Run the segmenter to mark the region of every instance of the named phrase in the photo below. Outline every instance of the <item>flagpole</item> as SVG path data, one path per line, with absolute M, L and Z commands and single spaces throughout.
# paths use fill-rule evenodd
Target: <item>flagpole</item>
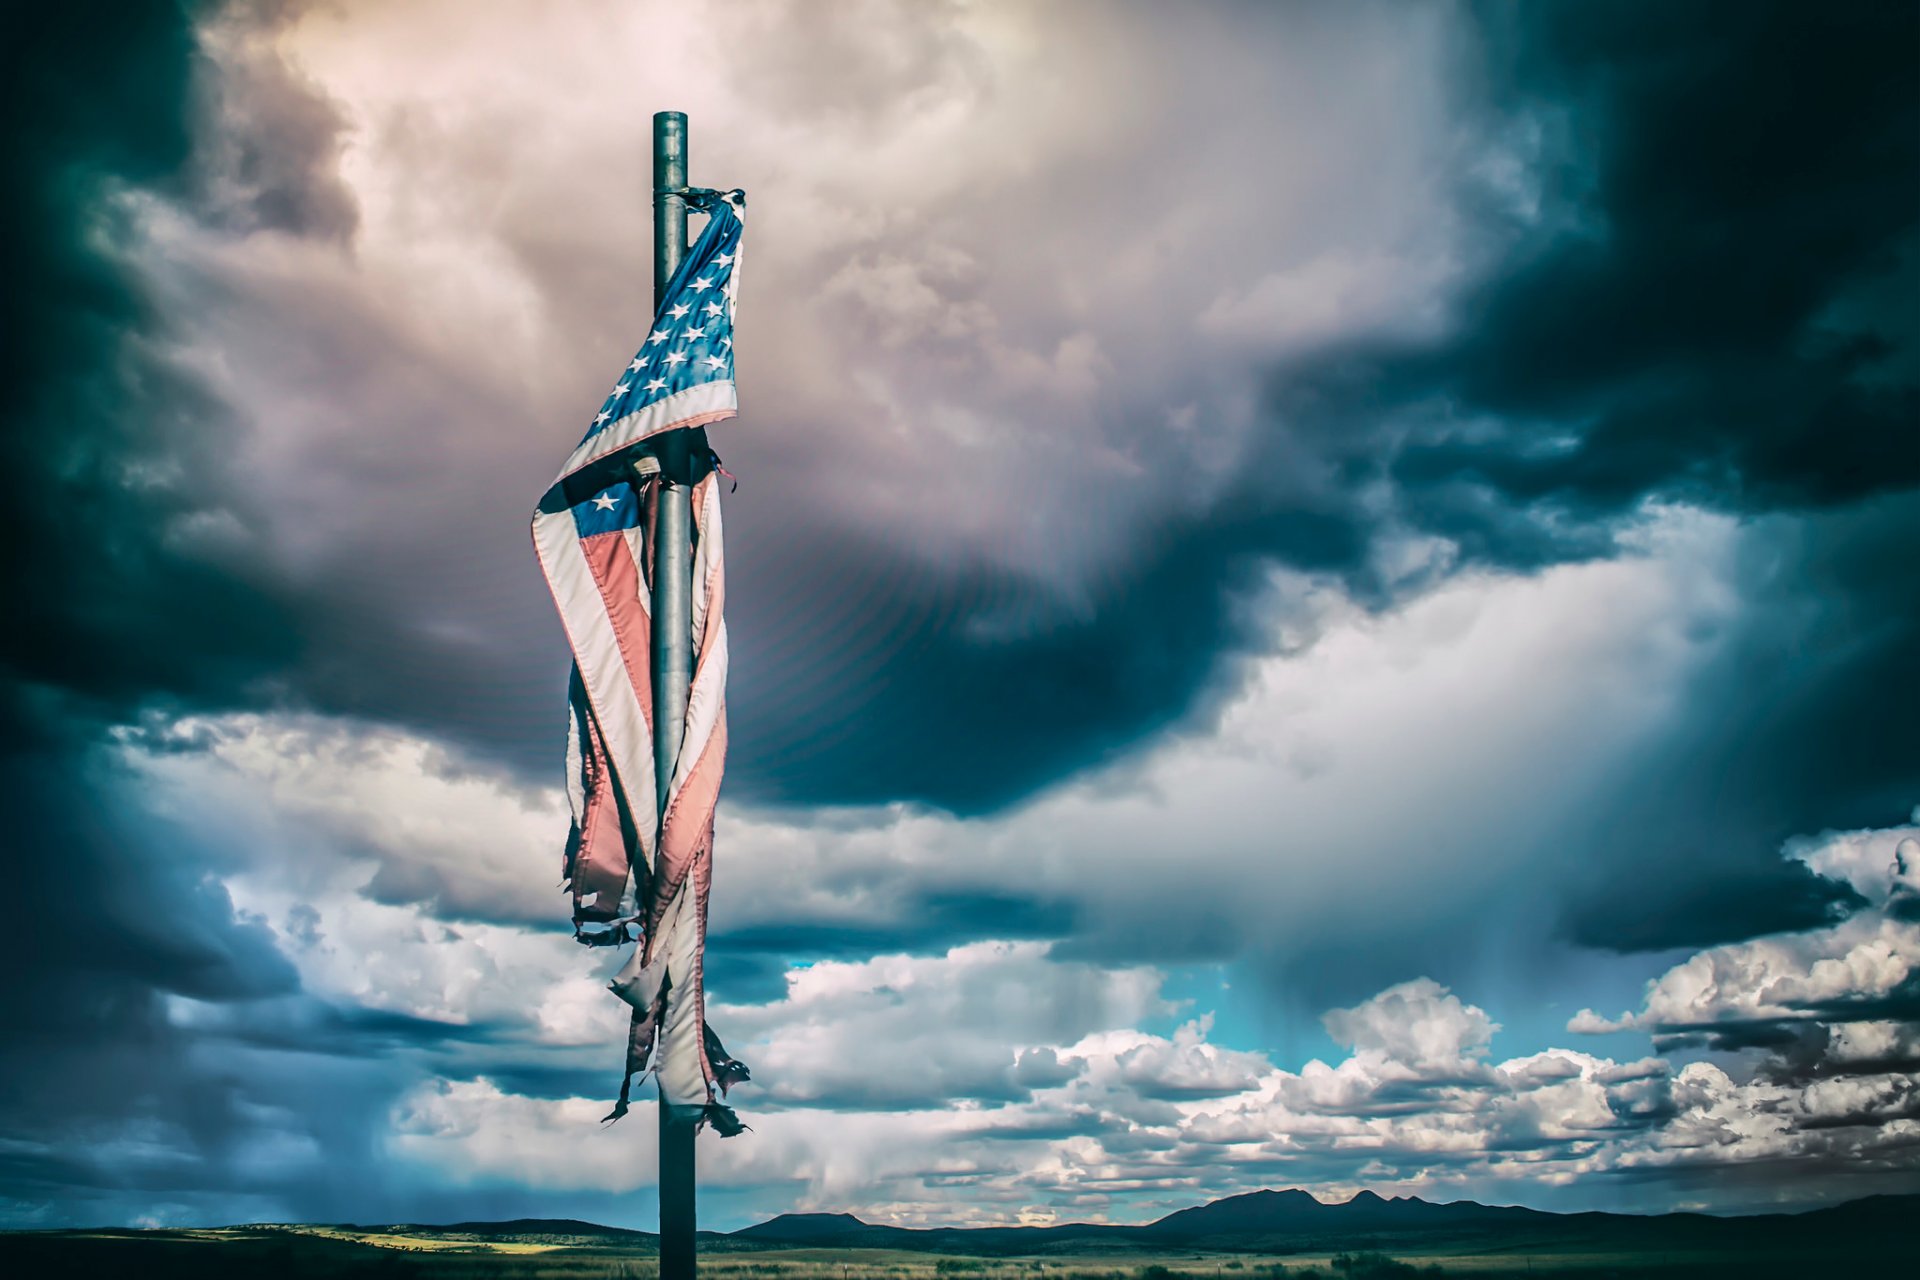
M 658 446 L 660 466 L 651 603 L 652 668 L 656 794 L 663 813 L 684 732 L 691 676 L 691 539 L 689 430 L 667 432 Z M 659 1102 L 659 1280 L 695 1280 L 695 1118 L 676 1116 L 662 1092 Z M 653 117 L 654 298 L 656 312 L 668 283 L 687 252 L 687 121 L 684 112 L 658 112 Z

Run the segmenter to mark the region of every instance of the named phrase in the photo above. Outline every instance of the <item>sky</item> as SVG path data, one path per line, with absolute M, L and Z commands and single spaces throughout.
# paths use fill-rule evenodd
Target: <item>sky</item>
M 650 321 L 649 116 L 686 111 L 693 182 L 748 191 L 736 418 L 710 432 L 729 469 L 730 727 L 707 967 L 710 1021 L 755 1076 L 730 1098 L 752 1132 L 699 1145 L 703 1228 L 821 1209 L 902 1225 L 1143 1220 L 1262 1186 L 1639 1212 L 1806 1208 L 1920 1184 L 1920 54 L 1913 5 L 1012 3 L 235 2 L 10 9 L 4 174 L 0 497 L 13 609 L 0 637 L 0 858 L 0 1226 L 574 1217 L 650 1228 L 657 1211 L 652 1107 L 604 1129 L 625 1035 L 609 954 L 572 943 L 562 877 L 565 644 L 526 533 L 532 508 Z

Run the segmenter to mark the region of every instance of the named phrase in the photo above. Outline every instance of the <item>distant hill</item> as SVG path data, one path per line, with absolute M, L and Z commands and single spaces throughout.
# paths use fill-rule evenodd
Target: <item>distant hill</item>
M 733 1238 L 795 1244 L 826 1240 L 838 1240 L 853 1236 L 892 1231 L 896 1228 L 873 1226 L 848 1213 L 790 1213 L 779 1215 L 771 1220 L 730 1233 Z
M 1515 1223 L 1553 1218 L 1557 1215 L 1524 1208 L 1486 1206 L 1470 1201 L 1439 1204 L 1412 1197 L 1385 1198 L 1365 1189 L 1345 1203 L 1327 1203 L 1302 1190 L 1251 1192 L 1176 1212 L 1151 1224 L 1147 1229 L 1160 1236 L 1197 1236 L 1323 1229 L 1331 1224 L 1381 1226 L 1422 1226 L 1440 1223 Z
M 1455 1248 L 1470 1252 L 1500 1247 L 1568 1248 L 1577 1245 L 1694 1249 L 1721 1245 L 1811 1247 L 1835 1240 L 1895 1239 L 1907 1223 L 1920 1220 L 1920 1196 L 1881 1196 L 1811 1212 L 1730 1217 L 1697 1214 L 1637 1215 L 1588 1212 L 1567 1214 L 1465 1201 L 1437 1203 L 1411 1197 L 1386 1198 L 1365 1190 L 1343 1203 L 1327 1203 L 1300 1189 L 1249 1192 L 1176 1212 L 1146 1225 L 1071 1224 L 1045 1227 L 904 1228 L 867 1223 L 848 1213 L 785 1214 L 730 1234 L 729 1240 L 768 1247 L 879 1248 L 984 1256 L 1163 1252 L 1171 1247 L 1202 1252 L 1279 1254 L 1367 1249 L 1401 1250 Z
M 1344 1203 L 1324 1203 L 1306 1191 L 1296 1190 L 1252 1192 L 1175 1212 L 1142 1229 L 1153 1237 L 1168 1240 L 1254 1239 L 1263 1241 L 1297 1235 L 1321 1236 L 1329 1232 L 1389 1232 L 1480 1231 L 1490 1228 L 1546 1228 L 1569 1217 L 1520 1207 L 1487 1206 L 1471 1201 L 1436 1203 L 1409 1196 L 1385 1198 L 1365 1189 Z

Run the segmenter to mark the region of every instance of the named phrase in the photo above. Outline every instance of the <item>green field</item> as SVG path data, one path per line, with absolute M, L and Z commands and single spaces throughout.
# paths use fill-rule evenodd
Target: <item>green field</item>
M 1631 1251 L 1515 1240 L 1469 1253 L 1377 1252 L 1278 1256 L 1192 1253 L 1059 1258 L 979 1257 L 874 1249 L 744 1249 L 722 1245 L 702 1253 L 699 1270 L 710 1280 L 1143 1280 L 1371 1280 L 1489 1277 L 1774 1277 L 1851 1274 L 1892 1263 L 1890 1258 L 1842 1255 L 1831 1248 Z M 651 1240 L 553 1234 L 477 1235 L 425 1228 L 255 1226 L 204 1230 L 15 1232 L 0 1235 L 0 1270 L 9 1276 L 120 1275 L 143 1279 L 260 1276 L 273 1280 L 358 1275 L 421 1277 L 444 1280 L 653 1280 L 658 1271 Z

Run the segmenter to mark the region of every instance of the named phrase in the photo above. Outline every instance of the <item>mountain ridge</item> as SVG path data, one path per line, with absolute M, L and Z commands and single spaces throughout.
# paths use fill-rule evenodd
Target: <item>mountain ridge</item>
M 1469 1199 L 1438 1203 L 1415 1196 L 1383 1197 L 1367 1188 L 1342 1202 L 1324 1202 L 1302 1188 L 1243 1193 L 1173 1212 L 1146 1224 L 1064 1223 L 1041 1226 L 906 1227 L 869 1223 L 850 1213 L 788 1213 L 728 1234 L 728 1238 L 762 1245 L 906 1248 L 924 1251 L 994 1253 L 1069 1251 L 1074 1245 L 1130 1245 L 1143 1251 L 1171 1246 L 1238 1251 L 1292 1247 L 1308 1239 L 1317 1245 L 1408 1236 L 1444 1238 L 1518 1232 L 1555 1237 L 1607 1233 L 1702 1241 L 1741 1234 L 1796 1236 L 1830 1222 L 1854 1230 L 1894 1229 L 1920 1212 L 1920 1195 L 1881 1195 L 1810 1209 L 1721 1216 L 1698 1213 L 1633 1214 L 1596 1211 L 1560 1213 L 1521 1206 L 1486 1205 Z

